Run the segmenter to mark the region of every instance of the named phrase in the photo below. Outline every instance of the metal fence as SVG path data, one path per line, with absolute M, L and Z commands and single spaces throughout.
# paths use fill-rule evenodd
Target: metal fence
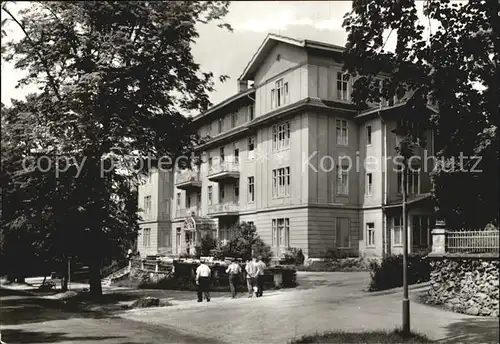
M 459 231 L 446 231 L 446 240 L 447 252 L 454 253 L 499 253 L 499 230 L 461 230 Z

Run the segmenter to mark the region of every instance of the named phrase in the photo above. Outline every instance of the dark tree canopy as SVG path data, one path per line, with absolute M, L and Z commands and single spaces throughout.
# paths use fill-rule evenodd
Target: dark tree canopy
M 412 0 L 384 1 L 354 0 L 351 12 L 345 15 L 343 25 L 348 33 L 348 42 L 346 46 L 345 69 L 354 74 L 365 76 L 356 82 L 353 97 L 359 106 L 364 102 L 381 96 L 390 99 L 394 96 L 401 98 L 408 91 L 413 94 L 404 111 L 410 121 L 423 126 L 429 122 L 435 130 L 437 156 L 444 159 L 446 168 L 438 168 L 433 173 L 433 194 L 441 216 L 445 218 L 451 227 L 477 228 L 498 220 L 498 184 L 499 166 L 498 162 L 499 88 L 498 83 L 499 49 L 499 1 L 485 1 L 471 0 L 463 3 L 447 0 L 416 1 Z M 382 72 L 390 73 L 390 78 L 384 82 L 382 93 L 366 87 L 373 77 Z M 438 103 L 439 112 L 429 117 L 424 110 L 428 99 Z M 397 43 L 394 53 L 384 49 L 388 35 L 396 35 Z M 460 171 L 459 158 L 461 152 L 465 157 L 480 156 L 481 162 L 475 167 L 476 159 L 465 160 L 464 171 Z M 416 8 L 423 3 L 424 20 L 419 19 Z M 403 130 L 403 136 L 416 135 L 410 130 Z
M 32 224 L 44 237 L 44 244 L 53 247 L 60 257 L 74 255 L 85 261 L 91 269 L 91 292 L 101 294 L 99 268 L 105 258 L 120 255 L 137 233 L 137 199 L 136 186 L 140 177 L 148 172 L 148 164 L 139 172 L 134 160 L 149 157 L 153 168 L 159 157 L 188 156 L 199 139 L 186 113 L 205 111 L 210 104 L 208 94 L 213 88 L 213 74 L 202 70 L 192 57 L 191 48 L 198 38 L 197 24 L 215 21 L 220 27 L 231 28 L 221 20 L 228 11 L 229 2 L 195 1 L 91 1 L 43 2 L 39 1 L 17 14 L 11 10 L 12 4 L 2 1 L 2 9 L 6 19 L 1 25 L 16 25 L 25 33 L 21 41 L 2 43 L 4 60 L 14 61 L 16 68 L 28 71 L 27 77 L 20 81 L 20 85 L 39 84 L 40 93 L 12 105 L 5 118 L 9 133 L 8 148 L 2 156 L 2 186 L 7 192 L 7 197 L 17 198 L 24 206 L 12 204 L 2 225 L 11 230 L 19 223 Z M 55 178 L 54 164 L 48 172 L 26 171 L 21 164 L 24 157 L 33 163 L 42 155 L 54 158 L 71 158 L 70 164 L 65 160 L 60 162 L 67 170 Z M 111 159 L 121 164 L 101 165 L 103 160 L 109 164 Z

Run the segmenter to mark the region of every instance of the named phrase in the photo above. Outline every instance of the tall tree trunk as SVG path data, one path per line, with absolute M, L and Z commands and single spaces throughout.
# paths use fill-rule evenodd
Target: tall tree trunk
M 102 295 L 101 275 L 100 272 L 100 265 L 97 260 L 93 260 L 89 265 L 89 281 L 90 291 L 91 295 L 98 297 Z
M 61 287 L 62 291 L 64 292 L 68 290 L 68 275 L 67 264 L 68 260 L 66 257 L 63 261 L 62 268 L 63 274 L 62 272 Z

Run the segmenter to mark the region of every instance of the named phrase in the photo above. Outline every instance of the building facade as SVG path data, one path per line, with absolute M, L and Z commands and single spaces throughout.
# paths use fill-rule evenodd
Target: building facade
M 353 256 L 380 256 L 402 252 L 401 194 L 402 174 L 393 168 L 398 138 L 393 132 L 397 125 L 404 100 L 370 104 L 370 108 L 362 112 L 355 111 L 350 99 L 353 78 L 342 72 L 342 47 L 314 41 L 293 39 L 269 34 L 238 79 L 238 93 L 195 118 L 201 136 L 209 139 L 197 148 L 202 164 L 191 170 L 153 173 L 139 191 L 139 207 L 142 211 L 141 232 L 138 239 L 138 251 L 143 255 L 193 253 L 195 246 L 203 235 L 212 235 L 223 241 L 231 239 L 234 226 L 240 222 L 250 222 L 255 225 L 260 236 L 278 256 L 291 247 L 302 249 L 307 258 L 321 257 L 327 250 L 339 250 Z M 413 168 L 408 174 L 409 212 L 408 234 L 410 251 L 427 250 L 431 243 L 430 231 L 434 213 L 429 197 L 431 186 L 429 174 L 433 166 L 433 136 L 430 130 L 426 135 L 427 149 L 415 148 L 417 157 L 411 161 Z

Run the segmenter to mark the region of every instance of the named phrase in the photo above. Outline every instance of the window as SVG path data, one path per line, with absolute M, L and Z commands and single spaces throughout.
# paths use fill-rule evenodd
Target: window
M 339 166 L 337 169 L 337 187 L 336 187 L 338 196 L 339 195 L 348 195 L 349 191 L 348 186 L 349 186 L 348 179 L 348 167 L 344 166 Z
M 220 161 L 223 162 L 224 162 L 225 156 L 224 147 L 223 147 L 221 148 L 220 149 Z
M 248 202 L 254 202 L 255 200 L 254 177 L 252 176 L 250 177 L 248 177 Z
M 350 101 L 350 84 L 349 86 L 350 75 L 346 73 L 338 72 L 337 75 L 337 99 L 344 101 Z
M 366 195 L 371 195 L 372 193 L 372 173 L 367 173 L 366 178 Z
M 247 221 L 247 224 L 252 227 L 254 227 L 255 226 L 253 221 Z
M 159 247 L 171 247 L 171 235 L 170 231 L 166 230 L 160 230 L 159 233 Z
M 231 128 L 232 128 L 236 127 L 237 123 L 237 118 L 238 114 L 236 113 L 232 113 L 231 116 Z
M 337 144 L 340 145 L 348 145 L 348 129 L 347 120 L 340 119 L 336 119 L 336 130 Z
M 412 222 L 412 247 L 415 249 L 427 249 L 431 247 L 431 231 L 434 226 L 435 221 L 433 217 L 428 216 L 424 215 L 420 215 L 416 216 L 412 216 L 411 220 Z
M 181 229 L 182 228 L 178 227 L 176 229 L 176 253 L 178 254 L 180 253 L 181 243 Z
M 254 153 L 255 147 L 255 142 L 256 138 L 253 136 L 252 136 L 248 138 L 248 159 L 254 159 L 255 155 Z
M 191 206 L 191 199 L 190 195 L 186 194 L 186 208 L 190 208 Z
M 420 190 L 420 176 L 419 169 L 415 167 L 412 167 L 413 171 L 409 170 L 408 169 L 406 188 L 407 194 L 419 194 Z M 402 171 L 397 171 L 397 190 L 398 194 L 401 194 L 402 192 L 403 179 L 403 175 Z
M 290 126 L 289 122 L 285 122 L 278 125 L 274 125 L 272 128 L 273 136 L 273 151 L 277 151 L 285 149 L 289 147 L 290 141 Z
M 213 160 L 212 157 L 209 157 L 208 162 L 209 169 L 211 169 L 213 164 Z
M 146 214 L 150 214 L 151 212 L 151 196 L 145 196 L 144 199 L 144 213 Z
M 237 184 L 234 185 L 234 189 L 235 197 L 238 198 L 239 196 L 239 185 Z
M 219 203 L 221 203 L 224 199 L 225 194 L 224 191 L 224 187 L 225 186 L 221 185 L 219 187 Z
M 253 104 L 248 107 L 248 120 L 251 121 L 254 119 L 254 109 L 255 109 Z
M 371 145 L 372 143 L 372 127 L 370 126 L 366 126 L 366 137 L 367 145 Z
M 402 245 L 402 218 L 403 217 L 399 216 L 397 217 L 393 217 L 392 225 L 393 239 L 393 245 Z
M 178 207 L 181 205 L 181 193 L 177 193 L 176 203 Z
M 197 192 L 197 206 L 200 206 L 201 204 L 201 196 L 202 198 L 201 192 Z
M 213 188 L 212 186 L 208 186 L 208 204 L 211 205 L 212 205 L 213 195 Z
M 224 119 L 223 118 L 219 118 L 218 121 L 218 134 L 220 134 L 222 132 L 223 128 L 223 123 Z
M 370 84 L 369 89 L 372 92 L 378 92 L 380 96 L 382 91 L 382 86 L 383 82 L 382 80 L 378 78 L 374 78 Z M 380 104 L 380 98 L 378 101 L 374 101 L 373 103 L 377 105 Z
M 238 164 L 239 162 L 239 149 L 235 149 L 234 152 L 234 163 Z
M 248 150 L 250 151 L 254 151 L 255 147 L 255 137 L 253 136 L 248 138 Z
M 350 246 L 349 225 L 349 219 L 347 218 L 337 218 L 336 221 L 336 244 L 337 248 L 349 248 Z
M 408 171 L 408 181 L 407 186 L 408 190 L 408 194 L 418 194 L 419 192 L 420 176 L 419 171 Z
M 144 228 L 143 231 L 143 247 L 150 247 L 151 241 L 151 229 L 149 228 Z
M 282 167 L 284 168 L 273 169 L 272 174 L 273 198 L 285 197 L 290 195 L 290 167 Z
M 212 123 L 210 123 L 208 124 L 207 135 L 208 135 L 210 136 L 212 132 Z
M 277 219 L 272 219 L 272 246 L 276 248 L 286 248 L 290 247 L 290 231 L 289 218 L 281 218 Z
M 283 79 L 278 79 L 275 84 L 275 88 L 271 90 L 271 108 L 276 108 L 288 103 L 288 82 L 283 83 Z
M 375 228 L 374 223 L 368 223 L 366 224 L 367 234 L 367 246 L 374 247 L 375 245 Z

